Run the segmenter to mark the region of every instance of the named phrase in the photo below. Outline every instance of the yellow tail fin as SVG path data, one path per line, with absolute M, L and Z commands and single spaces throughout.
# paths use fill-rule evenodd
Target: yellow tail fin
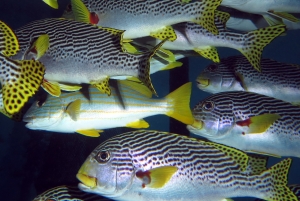
M 165 98 L 167 99 L 168 103 L 172 105 L 169 111 L 165 114 L 185 124 L 192 124 L 194 121 L 190 107 L 190 103 L 191 89 L 192 85 L 190 81 L 169 94 Z

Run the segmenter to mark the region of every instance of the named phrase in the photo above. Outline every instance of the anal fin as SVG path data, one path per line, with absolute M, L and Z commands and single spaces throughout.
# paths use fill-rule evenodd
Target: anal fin
M 154 32 L 151 32 L 150 35 L 151 36 L 158 39 L 162 40 L 167 39 L 170 41 L 175 41 L 177 38 L 177 36 L 173 28 L 171 27 L 173 26 L 167 26 L 163 28 Z

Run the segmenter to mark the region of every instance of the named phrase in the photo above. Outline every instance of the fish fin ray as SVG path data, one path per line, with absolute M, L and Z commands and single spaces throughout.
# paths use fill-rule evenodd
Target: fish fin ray
M 102 130 L 91 129 L 87 129 L 85 130 L 76 130 L 76 132 L 85 136 L 92 137 L 98 137 L 101 135 L 99 134 Z
M 84 22 L 87 23 L 91 23 L 90 17 L 90 13 L 86 6 L 84 4 L 81 0 L 71 0 L 71 4 L 73 13 L 76 21 Z
M 291 22 L 298 23 L 300 20 L 291 14 L 289 13 L 284 12 L 268 11 L 268 14 L 273 15 L 280 18 L 287 20 Z
M 210 47 L 202 48 L 194 48 L 194 51 L 201 55 L 203 57 L 211 60 L 216 63 L 219 63 L 220 61 L 220 60 L 216 47 L 208 46 Z
M 166 39 L 173 42 L 174 41 L 177 39 L 177 36 L 173 28 L 171 27 L 173 26 L 167 26 L 154 32 L 151 32 L 150 35 L 151 36 L 158 39 L 162 40 Z
M 9 57 L 14 55 L 18 52 L 20 48 L 18 40 L 12 29 L 7 25 L 4 22 L 0 21 L 0 31 L 1 35 L 0 40 L 0 53 L 4 55 L 5 56 Z
M 49 35 L 47 34 L 42 34 L 37 38 L 28 50 L 24 53 L 23 58 L 24 59 L 31 59 L 33 58 L 28 58 L 28 54 L 29 56 L 31 52 L 32 54 L 32 50 L 35 50 L 34 55 L 35 53 L 35 58 L 32 59 L 38 60 L 45 54 L 49 47 Z
M 109 81 L 109 77 L 105 78 L 103 81 L 99 82 L 96 82 L 92 81 L 89 83 L 96 87 L 99 91 L 108 95 L 109 96 L 111 95 L 111 91 L 108 81 Z
M 61 95 L 61 91 L 59 83 L 52 81 L 50 81 L 43 79 L 41 86 L 43 89 L 51 95 L 57 97 L 59 97 Z
M 145 120 L 141 119 L 138 120 L 133 122 L 131 122 L 127 124 L 126 123 L 126 127 L 133 128 L 148 128 L 149 126 L 149 125 Z
M 152 97 L 152 93 L 143 83 L 138 80 L 139 81 L 131 80 L 131 78 L 128 78 L 127 80 L 119 80 L 118 82 L 122 85 L 128 86 L 130 88 L 134 90 L 147 97 L 147 98 L 151 98 Z M 135 77 L 131 77 L 134 79 L 136 79 Z
M 67 106 L 66 111 L 69 115 L 70 117 L 73 121 L 77 121 L 80 114 L 81 102 L 81 100 L 80 99 L 76 99 L 76 100 L 72 102 Z

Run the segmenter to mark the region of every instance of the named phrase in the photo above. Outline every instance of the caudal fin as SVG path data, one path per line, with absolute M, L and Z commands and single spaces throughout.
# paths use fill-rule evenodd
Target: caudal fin
M 261 71 L 260 62 L 263 49 L 266 45 L 267 45 L 274 39 L 281 34 L 286 31 L 286 29 L 285 25 L 275 25 L 277 26 L 272 26 L 259 29 L 250 32 L 242 36 L 245 40 L 244 47 L 238 50 L 247 58 L 250 63 L 256 70 Z
M 273 166 L 269 169 L 265 171 L 260 175 L 262 178 L 263 187 L 259 189 L 265 193 L 266 196 L 261 198 L 263 199 L 273 201 L 278 201 L 276 200 L 285 201 L 298 201 L 298 199 L 294 193 L 288 188 L 287 183 L 287 177 L 292 160 L 292 159 L 288 158 Z
M 190 103 L 191 89 L 192 85 L 191 82 L 188 82 L 166 96 L 165 99 L 167 99 L 167 102 L 171 105 L 170 109 L 165 114 L 185 124 L 192 124 L 194 121 L 190 107 Z

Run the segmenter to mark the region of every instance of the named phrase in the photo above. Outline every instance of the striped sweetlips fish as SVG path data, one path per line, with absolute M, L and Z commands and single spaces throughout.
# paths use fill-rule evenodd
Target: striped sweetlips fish
M 192 111 L 195 121 L 193 125 L 187 125 L 188 129 L 193 133 L 214 142 L 224 144 L 248 152 L 263 154 L 280 157 L 281 156 L 291 156 L 300 157 L 300 114 L 300 108 L 289 103 L 275 98 L 251 92 L 239 91 L 223 92 L 211 95 L 197 104 Z
M 108 83 L 108 79 L 115 76 L 129 76 L 138 78 L 144 84 L 155 94 L 156 94 L 151 82 L 149 74 L 150 68 L 149 60 L 161 45 L 156 46 L 150 51 L 140 54 L 131 54 L 123 51 L 122 40 L 123 31 L 107 28 L 102 28 L 92 25 L 72 20 L 50 18 L 32 22 L 16 30 L 15 32 L 20 44 L 20 52 L 13 58 L 33 58 L 42 62 L 46 67 L 45 80 L 42 85 L 51 94 L 59 96 L 60 88 L 68 90 L 72 90 L 73 85 L 84 83 L 94 84 L 100 91 L 110 94 L 110 89 Z
M 262 59 L 260 63 L 261 69 L 261 73 L 254 70 L 246 58 L 242 56 L 233 56 L 221 59 L 221 63 L 214 63 L 206 66 L 197 78 L 197 86 L 202 90 L 211 93 L 215 93 L 227 91 L 246 91 L 253 92 L 269 96 L 296 104 L 300 104 L 300 66 L 298 65 L 285 63 L 265 58 Z
M 130 81 L 120 81 L 117 86 L 112 88 L 112 95 L 108 96 L 102 93 L 91 85 L 87 90 L 82 89 L 81 91 L 66 93 L 62 93 L 60 97 L 49 96 L 44 102 L 35 102 L 23 117 L 23 121 L 27 122 L 26 127 L 30 129 L 52 131 L 64 133 L 72 133 L 76 132 L 87 136 L 98 137 L 100 132 L 104 129 L 119 127 L 142 128 L 148 128 L 149 124 L 143 119 L 150 116 L 162 114 L 172 117 L 186 124 L 192 124 L 194 121 L 190 108 L 191 83 L 187 83 L 172 92 L 164 98 L 160 99 L 154 99 L 150 98 L 152 94 L 146 87 L 137 83 Z M 150 93 L 144 93 L 148 91 Z
M 45 67 L 41 62 L 34 60 L 14 60 L 10 58 L 18 52 L 20 48 L 19 44 L 18 39 L 14 33 L 4 22 L 0 21 L 0 81 L 2 86 L 1 93 L 1 112 L 8 116 L 12 116 L 20 111 L 29 98 L 34 95 L 40 86 L 42 82 L 45 71 Z
M 127 31 L 123 34 L 125 39 L 132 39 L 146 36 L 150 36 L 161 39 L 167 38 L 172 41 L 176 40 L 176 35 L 173 29 L 170 25 L 188 21 L 197 23 L 212 33 L 217 35 L 218 31 L 214 23 L 214 13 L 216 9 L 220 4 L 222 0 L 206 0 L 191 2 L 188 0 L 124 0 L 71 0 L 72 7 L 72 11 L 74 14 L 76 20 L 99 25 L 105 27 L 110 27 Z
M 227 146 L 211 142 L 202 141 L 180 135 L 163 132 L 146 130 L 138 130 L 117 135 L 107 140 L 101 144 L 90 154 L 77 173 L 77 177 L 80 181 L 79 188 L 84 191 L 105 196 L 114 200 L 131 201 L 182 201 L 186 200 L 193 201 L 220 201 L 230 197 L 244 197 L 246 196 L 260 198 L 268 200 L 275 200 L 296 201 L 297 199 L 287 186 L 287 173 L 292 159 L 286 159 L 268 169 L 256 174 L 246 171 L 248 165 L 249 157 L 243 152 Z

